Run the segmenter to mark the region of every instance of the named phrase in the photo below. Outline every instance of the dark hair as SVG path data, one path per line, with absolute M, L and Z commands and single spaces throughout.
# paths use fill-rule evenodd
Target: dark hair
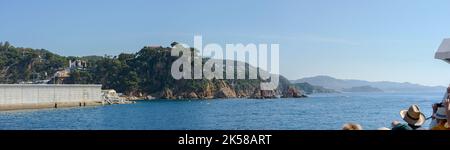
M 407 125 L 409 126 L 414 130 L 415 130 L 421 127 L 422 126 L 418 126 L 409 124 Z
M 439 123 L 441 121 L 443 121 L 445 124 L 447 121 L 447 119 L 437 119 L 436 117 L 436 121 Z

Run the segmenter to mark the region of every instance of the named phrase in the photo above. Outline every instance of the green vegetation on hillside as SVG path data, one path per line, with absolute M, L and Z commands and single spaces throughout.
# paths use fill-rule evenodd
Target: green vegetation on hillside
M 39 80 L 50 80 L 56 72 L 65 69 L 69 64 L 69 60 L 82 60 L 88 62 L 87 69 L 73 69 L 70 73 L 70 77 L 64 79 L 61 83 L 68 84 L 102 84 L 104 89 L 114 89 L 118 92 L 136 96 L 144 96 L 149 95 L 173 99 L 181 97 L 196 98 L 235 97 L 269 98 L 279 95 L 286 97 L 302 97 L 303 95 L 294 88 L 289 86 L 290 82 L 281 76 L 279 88 L 274 91 L 263 91 L 259 90 L 260 80 L 208 80 L 204 79 L 200 80 L 176 80 L 171 77 L 171 65 L 178 57 L 171 56 L 170 47 L 145 47 L 136 53 L 129 54 L 123 53 L 117 56 L 107 56 L 66 57 L 57 55 L 43 49 L 17 48 L 12 46 L 7 42 L 0 44 L 0 83 L 5 83 L 9 84 L 13 83 L 28 82 Z M 195 53 L 193 49 L 193 57 Z
M 52 76 L 54 72 L 63 67 L 67 65 L 67 58 L 52 53 L 46 50 L 42 49 L 21 48 L 17 48 L 11 45 L 7 42 L 3 43 L 0 42 L 0 83 L 6 83 L 10 84 L 36 80 L 41 80 L 46 79 Z

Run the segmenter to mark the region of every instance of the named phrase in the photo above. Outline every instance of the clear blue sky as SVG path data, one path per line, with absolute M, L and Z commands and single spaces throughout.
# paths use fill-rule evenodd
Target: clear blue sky
M 75 1 L 63 0 L 0 0 L 0 41 L 9 41 L 14 45 L 22 47 L 44 48 L 62 55 L 92 55 L 117 54 L 121 52 L 136 52 L 145 45 L 168 45 L 173 41 L 191 43 L 194 35 L 203 35 L 204 42 L 227 43 L 279 43 L 281 51 L 281 73 L 290 79 L 321 75 L 328 75 L 339 78 L 350 79 L 362 79 L 372 81 L 387 81 L 410 82 L 428 85 L 448 85 L 450 81 L 450 65 L 434 58 L 434 53 L 443 38 L 450 37 L 450 1 L 444 0 L 425 1 L 421 0 L 339 0 L 292 0 L 288 1 L 276 0 L 226 0 L 221 1 L 181 0 L 119 0 L 111 1 L 79 0 Z

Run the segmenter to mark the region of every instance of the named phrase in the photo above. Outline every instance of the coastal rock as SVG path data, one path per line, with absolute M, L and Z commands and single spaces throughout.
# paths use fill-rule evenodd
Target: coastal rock
M 216 98 L 235 98 L 237 97 L 235 91 L 228 87 L 223 87 L 225 88 L 221 88 L 215 95 Z
M 165 89 L 161 95 L 162 95 L 161 98 L 166 99 L 175 99 L 178 98 L 173 95 L 173 91 L 169 89 Z
M 306 97 L 301 91 L 294 87 L 289 87 L 287 90 L 286 95 L 285 93 L 283 97 L 290 98 L 297 98 Z
M 276 90 L 261 90 L 258 88 L 259 89 L 255 89 L 255 90 L 251 96 L 250 97 L 254 99 L 268 99 L 277 98 L 279 92 Z
M 261 94 L 262 98 L 276 98 L 277 95 L 275 91 L 269 90 L 261 90 Z
M 261 93 L 262 92 L 258 89 L 256 90 L 255 90 L 251 97 L 251 98 L 256 99 L 261 99 L 262 98 Z
M 214 98 L 213 89 L 213 85 L 212 87 L 210 83 L 207 83 L 204 90 L 203 90 L 201 98 L 206 99 L 210 99 Z
M 194 92 L 192 92 L 188 94 L 188 98 L 191 99 L 198 99 L 199 98 L 197 94 Z
M 156 99 L 156 98 L 150 95 L 148 95 L 144 98 L 147 100 L 152 100 Z
M 126 96 L 125 99 L 129 101 L 138 100 L 139 100 L 139 98 L 135 96 Z
M 250 97 L 249 93 L 252 93 L 245 90 L 240 90 L 236 92 L 238 98 L 246 98 Z

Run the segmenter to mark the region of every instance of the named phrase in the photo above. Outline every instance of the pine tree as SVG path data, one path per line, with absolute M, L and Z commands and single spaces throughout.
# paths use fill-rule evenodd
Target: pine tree
M 6 41 L 3 46 L 5 50 L 6 49 L 9 49 L 11 45 L 10 44 L 8 41 Z

